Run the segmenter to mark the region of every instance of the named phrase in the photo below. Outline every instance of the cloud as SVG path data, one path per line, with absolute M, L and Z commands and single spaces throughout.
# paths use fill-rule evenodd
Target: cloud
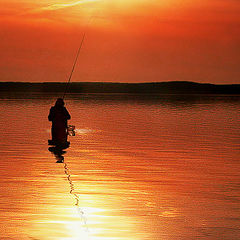
M 54 4 L 44 7 L 43 7 L 36 9 L 35 9 L 30 12 L 34 13 L 37 13 L 47 11 L 52 11 L 65 8 L 71 7 L 79 5 L 84 4 L 95 2 L 99 2 L 102 0 L 82 0 L 78 1 L 70 3 Z

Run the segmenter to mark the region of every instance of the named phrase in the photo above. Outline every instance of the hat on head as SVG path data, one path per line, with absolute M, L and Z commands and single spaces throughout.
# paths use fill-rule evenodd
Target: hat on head
M 56 101 L 55 105 L 60 106 L 64 106 L 64 102 L 62 98 L 58 98 Z

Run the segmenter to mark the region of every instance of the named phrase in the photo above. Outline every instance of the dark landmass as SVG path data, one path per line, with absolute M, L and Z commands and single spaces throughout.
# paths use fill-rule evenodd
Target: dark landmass
M 67 93 L 111 93 L 134 94 L 240 94 L 240 84 L 219 85 L 211 84 L 205 84 L 192 82 L 182 81 L 174 81 L 170 82 L 164 82 L 142 83 L 119 83 L 97 82 L 74 82 L 69 84 L 68 88 Z M 0 92 L 23 92 L 27 94 L 32 92 L 49 93 L 57 93 L 65 91 L 66 83 L 49 82 L 43 83 L 16 82 L 0 82 Z

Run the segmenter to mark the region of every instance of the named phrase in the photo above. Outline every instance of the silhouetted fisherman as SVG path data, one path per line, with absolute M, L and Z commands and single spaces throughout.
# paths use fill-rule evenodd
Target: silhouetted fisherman
M 51 107 L 50 112 L 48 117 L 49 121 L 52 121 L 52 130 L 51 128 L 52 136 L 52 141 L 50 141 L 48 142 L 52 145 L 59 145 L 63 144 L 63 145 L 68 143 L 67 140 L 67 134 L 68 136 L 67 129 L 67 119 L 68 121 L 71 117 L 67 110 L 64 106 L 64 102 L 62 98 L 58 98 L 55 104 L 55 106 Z

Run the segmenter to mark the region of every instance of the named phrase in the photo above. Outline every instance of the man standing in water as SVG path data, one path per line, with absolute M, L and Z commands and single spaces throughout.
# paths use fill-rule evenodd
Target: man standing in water
M 67 110 L 64 106 L 64 102 L 62 98 L 58 98 L 55 104 L 55 106 L 51 107 L 50 112 L 48 118 L 49 121 L 52 121 L 52 128 L 51 130 L 52 134 L 52 138 L 51 145 L 58 145 L 67 144 L 67 119 L 68 121 L 71 117 Z

